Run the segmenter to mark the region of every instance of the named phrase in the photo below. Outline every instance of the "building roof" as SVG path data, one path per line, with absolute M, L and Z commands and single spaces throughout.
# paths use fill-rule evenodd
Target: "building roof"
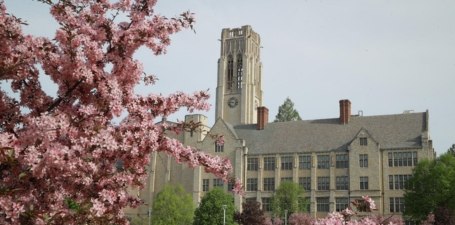
M 339 118 L 285 122 L 280 122 L 268 123 L 263 130 L 257 130 L 257 124 L 241 125 L 233 126 L 239 138 L 244 139 L 248 148 L 249 154 L 262 154 L 283 153 L 306 152 L 340 150 L 347 150 L 347 147 L 356 136 L 362 128 L 376 141 L 379 143 L 381 149 L 398 148 L 420 148 L 422 132 L 427 131 L 427 112 L 415 113 L 390 115 L 372 116 L 352 116 L 348 124 L 343 125 L 339 123 Z

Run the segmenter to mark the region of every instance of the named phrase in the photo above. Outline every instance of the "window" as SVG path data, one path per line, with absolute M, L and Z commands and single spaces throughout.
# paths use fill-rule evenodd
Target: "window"
M 219 146 L 217 142 L 215 142 L 215 152 L 224 152 L 224 144 L 220 145 Z
M 340 212 L 345 209 L 348 208 L 348 198 L 336 198 L 336 211 L 339 212 Z
M 347 176 L 339 176 L 341 177 L 336 177 L 336 190 L 348 190 L 349 188 L 349 180 Z
M 336 155 L 336 168 L 348 168 L 348 154 L 343 154 L 341 155 Z
M 312 156 L 299 156 L 299 169 L 311 169 L 311 159 L 310 157 Z
M 282 177 L 281 180 L 281 182 L 286 182 L 284 181 L 292 182 L 293 182 L 293 181 L 292 177 Z
M 232 191 L 234 187 L 235 183 L 234 181 L 229 181 L 228 184 L 228 191 Z
M 234 82 L 233 77 L 233 58 L 230 54 L 228 57 L 227 75 L 227 87 L 228 89 L 232 89 L 233 83 Z
M 248 158 L 247 161 L 247 170 L 250 171 L 257 171 L 258 169 L 258 158 Z
M 209 191 L 209 179 L 203 179 L 203 182 L 202 187 L 203 191 Z
M 247 198 L 245 199 L 246 203 L 255 202 L 256 202 L 256 198 Z
M 404 185 L 406 181 L 412 177 L 412 175 L 389 175 L 389 189 L 391 190 L 395 189 L 398 190 L 402 190 L 404 189 Z
M 275 179 L 273 178 L 264 178 L 264 186 L 263 191 L 274 191 L 275 189 Z
M 329 177 L 318 177 L 318 190 L 329 190 Z
M 368 184 L 368 177 L 360 177 L 360 190 L 367 190 L 369 189 Z
M 360 167 L 368 167 L 368 155 L 366 154 L 360 154 L 359 157 L 359 163 Z
M 264 160 L 264 170 L 275 170 L 275 158 L 273 157 L 265 157 Z
M 223 189 L 224 183 L 222 179 L 213 179 L 213 185 L 214 189 L 216 187 L 221 187 L 219 188 Z
M 263 211 L 267 211 L 265 212 L 271 211 L 270 202 L 270 198 L 262 198 L 262 207 Z
M 405 166 L 403 167 L 410 166 L 416 166 L 418 161 L 417 157 L 417 153 L 416 151 L 414 152 L 400 152 L 388 153 L 388 161 L 389 167 L 400 167 Z
M 390 198 L 390 212 L 403 212 L 404 210 L 404 198 Z
M 256 178 L 248 178 L 247 181 L 247 191 L 257 191 L 258 179 Z
M 393 166 L 392 159 L 393 161 L 392 153 L 388 153 L 388 161 L 389 167 L 392 167 Z
M 285 156 L 287 157 L 281 157 L 281 169 L 284 170 L 292 170 L 292 158 L 294 157 L 290 156 Z
M 367 138 L 360 138 L 360 145 L 366 146 L 367 144 Z
M 305 189 L 305 191 L 307 191 L 311 190 L 311 177 L 300 177 L 299 180 L 299 185 Z
M 329 155 L 319 155 L 318 158 L 318 169 L 329 169 Z
M 237 56 L 237 89 L 241 89 L 242 87 L 243 67 L 243 63 L 242 56 L 243 55 L 239 54 Z
M 315 199 L 317 200 L 317 211 L 320 212 L 329 212 L 329 198 L 319 198 Z

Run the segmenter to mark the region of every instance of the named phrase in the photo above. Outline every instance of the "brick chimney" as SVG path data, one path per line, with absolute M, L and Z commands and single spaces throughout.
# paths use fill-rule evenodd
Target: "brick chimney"
M 263 130 L 265 126 L 268 122 L 268 112 L 269 112 L 268 108 L 267 108 L 263 106 L 257 108 L 257 130 Z
M 340 107 L 340 124 L 346 124 L 349 122 L 351 115 L 351 102 L 347 99 L 343 100 L 341 100 L 339 101 Z

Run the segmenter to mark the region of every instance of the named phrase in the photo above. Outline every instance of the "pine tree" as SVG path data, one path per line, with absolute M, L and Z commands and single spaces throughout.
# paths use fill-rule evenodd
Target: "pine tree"
M 276 119 L 273 121 L 276 122 L 295 121 L 297 121 L 302 120 L 297 110 L 295 109 L 294 108 L 294 103 L 290 100 L 289 96 L 279 108 L 279 111 L 277 115 L 276 114 Z

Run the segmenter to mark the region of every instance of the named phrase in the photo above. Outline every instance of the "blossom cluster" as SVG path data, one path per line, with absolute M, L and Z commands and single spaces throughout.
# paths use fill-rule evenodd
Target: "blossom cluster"
M 188 94 L 180 92 L 166 96 L 155 94 L 143 96 L 134 94 L 134 87 L 141 81 L 153 85 L 157 78 L 153 75 L 143 75 L 143 65 L 132 56 L 142 46 L 147 47 L 157 55 L 164 54 L 170 42 L 170 36 L 184 28 L 192 28 L 195 19 L 193 14 L 184 11 L 179 17 L 170 19 L 154 14 L 155 0 L 69 0 L 61 1 L 47 0 L 42 2 L 49 5 L 51 14 L 60 26 L 52 40 L 23 34 L 21 28 L 23 21 L 7 13 L 4 1 L 0 0 L 0 82 L 8 82 L 14 92 L 19 94 L 17 99 L 0 89 L 0 224 L 128 224 L 122 212 L 125 207 L 137 207 L 143 201 L 127 192 L 128 188 L 143 188 L 151 153 L 162 152 L 172 155 L 177 162 L 187 164 L 191 167 L 204 166 L 206 171 L 226 181 L 232 169 L 229 160 L 215 157 L 186 146 L 164 134 L 168 132 L 183 132 L 181 124 L 156 123 L 156 117 L 167 117 L 181 108 L 190 110 L 208 110 L 208 93 L 204 91 Z M 48 76 L 59 88 L 55 95 L 48 94 L 41 85 L 39 76 Z M 112 121 L 126 112 L 127 116 L 117 125 Z M 111 12 L 117 12 L 128 16 L 122 21 Z M 242 193 L 241 183 L 237 180 L 234 190 Z M 119 160 L 123 162 L 121 168 L 116 167 Z M 221 136 L 217 142 L 223 141 Z
M 323 218 L 316 219 L 305 213 L 293 213 L 290 215 L 288 220 L 290 225 L 404 225 L 403 220 L 398 217 L 392 217 L 386 218 L 380 215 L 375 215 L 375 214 L 364 217 L 358 215 L 349 207 L 340 212 L 332 212 L 328 213 L 327 217 Z M 376 209 L 376 206 L 373 200 L 368 196 L 362 196 L 361 200 L 368 203 L 366 210 L 371 211 Z M 266 217 L 265 224 L 272 225 L 280 225 L 284 222 L 279 218 L 275 218 L 272 220 Z M 364 205 L 353 204 L 357 207 L 364 207 Z M 356 220 L 351 218 L 357 216 Z

